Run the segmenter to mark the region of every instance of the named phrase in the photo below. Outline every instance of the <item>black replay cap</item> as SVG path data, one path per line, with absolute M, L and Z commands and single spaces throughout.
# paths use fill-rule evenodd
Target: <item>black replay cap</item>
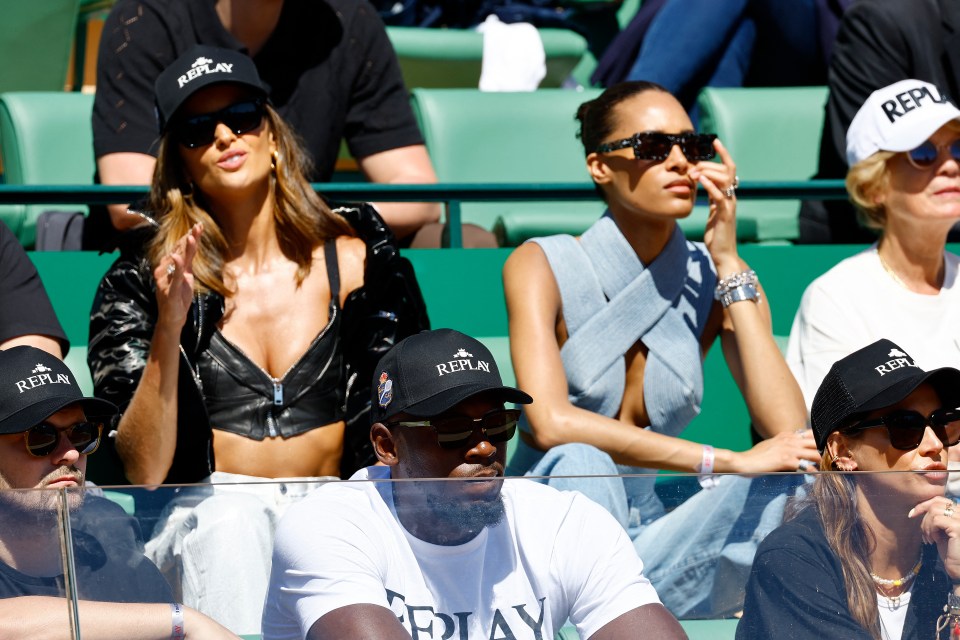
M 204 45 L 195 45 L 174 61 L 158 77 L 154 85 L 160 132 L 164 130 L 177 111 L 188 98 L 201 89 L 217 83 L 232 83 L 242 85 L 252 90 L 260 96 L 267 97 L 269 89 L 261 80 L 255 64 L 250 57 L 237 51 Z
M 84 397 L 72 372 L 60 359 L 42 350 L 29 346 L 18 346 L 0 351 L 0 434 L 22 433 L 69 405 L 79 404 L 88 419 L 112 417 L 118 413 L 118 408 L 112 403 L 102 399 Z
M 881 339 L 845 357 L 834 364 L 816 392 L 811 411 L 811 421 L 818 448 L 822 452 L 829 434 L 846 426 L 864 414 L 898 403 L 925 382 L 930 383 L 936 390 L 945 406 L 956 408 L 960 403 L 960 371 L 954 368 L 946 367 L 927 372 L 920 368 L 911 357 L 890 340 Z
M 439 415 L 459 403 L 479 393 L 489 392 L 506 402 L 528 404 L 533 401 L 529 395 L 513 387 L 504 386 L 495 361 L 489 350 L 479 341 L 460 332 L 449 329 L 438 329 L 409 336 L 397 344 L 381 358 L 373 372 L 371 416 L 374 424 L 402 412 L 418 417 L 429 417 Z

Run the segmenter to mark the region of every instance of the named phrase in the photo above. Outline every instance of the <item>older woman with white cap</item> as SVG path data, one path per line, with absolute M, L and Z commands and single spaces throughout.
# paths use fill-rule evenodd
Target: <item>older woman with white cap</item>
M 879 232 L 878 243 L 843 261 L 813 282 L 806 290 L 790 334 L 787 362 L 801 385 L 808 407 L 832 362 L 881 337 L 889 337 L 905 347 L 923 367 L 960 366 L 960 286 L 956 285 L 959 257 L 945 250 L 948 231 L 960 218 L 960 111 L 933 85 L 917 80 L 904 80 L 873 92 L 857 113 L 847 133 L 848 172 L 845 185 L 863 223 Z

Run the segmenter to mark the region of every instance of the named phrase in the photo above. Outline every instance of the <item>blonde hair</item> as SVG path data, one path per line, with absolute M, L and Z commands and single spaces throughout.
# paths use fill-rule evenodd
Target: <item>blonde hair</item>
M 855 206 L 861 223 L 867 227 L 882 232 L 886 222 L 886 211 L 884 205 L 876 201 L 879 196 L 887 191 L 890 179 L 889 160 L 896 156 L 898 152 L 878 151 L 850 167 L 846 176 L 845 185 L 851 201 Z M 944 125 L 954 133 L 960 133 L 960 120 L 952 120 Z
M 267 105 L 265 117 L 267 124 L 261 135 L 272 132 L 276 143 L 275 168 L 271 181 L 275 204 L 273 215 L 280 249 L 286 257 L 298 265 L 296 277 L 299 285 L 310 272 L 314 249 L 328 239 L 342 235 L 356 235 L 347 221 L 328 207 L 312 188 L 306 177 L 312 171 L 312 164 L 295 133 L 271 106 Z M 203 224 L 203 231 L 193 263 L 196 290 L 203 292 L 214 291 L 227 298 L 232 292 L 223 279 L 223 267 L 229 256 L 227 241 L 217 221 L 204 206 L 202 194 L 195 192 L 183 165 L 175 137 L 166 132 L 161 140 L 148 206 L 160 227 L 148 247 L 148 258 L 155 267 L 163 257 L 173 251 L 177 242 L 198 222 Z

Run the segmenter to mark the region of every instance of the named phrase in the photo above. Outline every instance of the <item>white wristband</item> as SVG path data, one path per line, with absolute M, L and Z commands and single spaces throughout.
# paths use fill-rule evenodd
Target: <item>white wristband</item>
M 702 445 L 702 456 L 700 464 L 697 466 L 696 471 L 700 473 L 707 474 L 712 473 L 714 469 L 715 456 L 714 449 L 711 445 Z
M 170 638 L 173 640 L 185 640 L 185 629 L 183 607 L 180 603 L 171 603 L 172 625 Z
M 718 477 L 713 475 L 715 463 L 715 453 L 714 448 L 710 445 L 702 445 L 702 458 L 696 470 L 702 475 L 697 479 L 703 489 L 709 489 L 717 485 L 719 481 Z

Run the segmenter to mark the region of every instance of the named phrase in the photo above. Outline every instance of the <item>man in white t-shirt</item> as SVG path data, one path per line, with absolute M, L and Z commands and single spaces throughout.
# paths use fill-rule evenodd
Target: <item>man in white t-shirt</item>
M 480 638 L 551 639 L 569 618 L 583 639 L 686 638 L 682 628 L 660 602 L 626 533 L 606 511 L 575 492 L 561 492 L 521 478 L 503 480 L 507 443 L 516 430 L 517 410 L 503 408 L 505 402 L 527 404 L 533 400 L 522 391 L 503 385 L 494 358 L 480 342 L 454 330 L 442 329 L 407 337 L 385 355 L 375 370 L 371 440 L 381 465 L 360 470 L 350 481 L 325 485 L 289 510 L 278 527 L 263 625 L 264 640 L 342 638 L 430 640 Z

